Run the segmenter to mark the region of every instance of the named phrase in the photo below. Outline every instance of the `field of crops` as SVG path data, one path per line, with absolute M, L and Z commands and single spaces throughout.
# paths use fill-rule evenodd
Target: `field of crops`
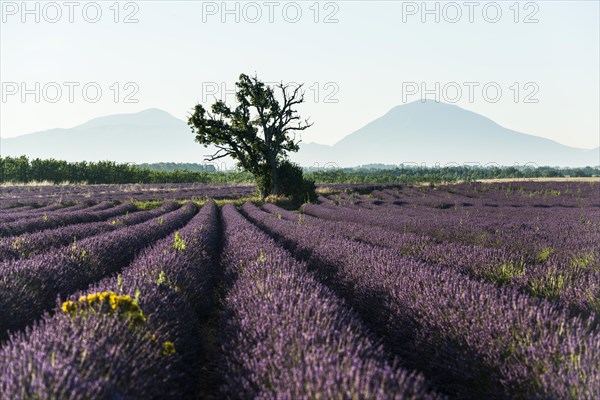
M 0 399 L 406 399 L 600 399 L 600 182 L 537 182 L 467 183 L 444 186 L 369 188 L 349 185 L 322 188 L 318 202 L 293 211 L 271 204 L 220 205 L 206 198 L 233 199 L 252 195 L 252 186 L 159 185 L 27 186 L 0 188 Z M 161 202 L 153 207 L 140 207 L 141 201 Z

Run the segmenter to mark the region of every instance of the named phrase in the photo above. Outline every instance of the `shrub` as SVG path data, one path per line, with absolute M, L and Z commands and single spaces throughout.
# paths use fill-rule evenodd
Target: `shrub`
M 314 181 L 303 176 L 302 168 L 298 165 L 286 160 L 279 164 L 279 174 L 278 172 L 280 194 L 282 195 L 291 197 L 294 202 L 299 203 L 314 202 L 317 198 L 315 182 Z

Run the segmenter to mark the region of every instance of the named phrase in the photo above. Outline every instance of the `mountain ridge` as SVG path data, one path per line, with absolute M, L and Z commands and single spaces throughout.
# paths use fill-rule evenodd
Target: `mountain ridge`
M 304 165 L 317 166 L 315 165 L 333 164 L 343 167 L 374 163 L 395 164 L 433 164 L 530 165 L 572 166 L 600 165 L 600 153 L 598 149 L 583 149 L 567 146 L 549 139 L 528 134 L 505 128 L 489 118 L 455 105 L 435 102 L 436 101 L 418 101 L 394 107 L 386 113 L 343 138 L 333 145 L 328 147 L 312 143 L 301 145 L 301 151 L 294 159 Z M 317 157 L 311 157 L 311 152 Z
M 476 163 L 483 165 L 523 165 L 528 164 L 559 166 L 595 166 L 600 164 L 600 147 L 593 149 L 583 149 L 567 146 L 552 140 L 505 128 L 487 117 L 452 104 L 418 100 L 411 103 L 395 106 L 382 115 L 346 136 L 331 146 L 315 143 L 300 143 L 301 152 L 291 154 L 290 158 L 304 166 L 330 166 L 348 167 L 376 163 L 396 165 L 410 163 L 430 165 Z M 194 137 L 186 122 L 161 109 L 152 108 L 133 113 L 100 116 L 70 128 L 55 128 L 0 140 L 0 153 L 4 156 L 26 155 L 30 157 L 64 159 L 68 161 L 92 161 L 105 160 L 140 163 L 157 162 L 202 162 L 205 156 L 214 153 L 215 147 L 204 148 L 193 141 Z M 221 166 L 224 161 L 227 168 L 233 167 L 233 159 L 218 160 Z

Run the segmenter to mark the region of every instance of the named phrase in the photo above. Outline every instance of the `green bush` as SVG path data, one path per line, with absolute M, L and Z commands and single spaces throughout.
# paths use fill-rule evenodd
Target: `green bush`
M 280 194 L 282 195 L 291 197 L 293 201 L 297 203 L 313 202 L 317 199 L 315 181 L 307 178 L 303 176 L 302 168 L 298 165 L 286 160 L 279 164 L 278 170 L 279 188 Z

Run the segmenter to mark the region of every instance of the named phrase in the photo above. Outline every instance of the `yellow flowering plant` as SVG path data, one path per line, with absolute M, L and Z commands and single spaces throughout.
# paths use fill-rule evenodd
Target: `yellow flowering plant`
M 72 317 L 80 315 L 85 315 L 91 312 L 100 312 L 130 321 L 131 326 L 137 326 L 144 323 L 146 319 L 136 300 L 127 295 L 119 295 L 111 291 L 105 291 L 81 296 L 77 301 L 65 301 L 62 305 L 62 311 Z

